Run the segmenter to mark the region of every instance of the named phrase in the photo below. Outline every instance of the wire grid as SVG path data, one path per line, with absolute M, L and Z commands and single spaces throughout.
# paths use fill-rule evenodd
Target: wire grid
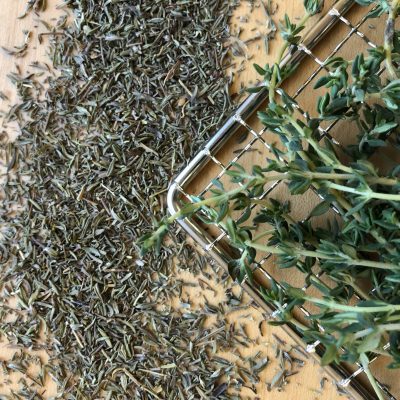
M 219 167 L 220 171 L 213 179 L 219 181 L 225 176 L 227 171 L 245 155 L 259 143 L 271 153 L 271 147 L 263 137 L 266 130 L 265 128 L 258 131 L 248 124 L 240 112 L 236 112 L 231 118 L 248 132 L 251 136 L 250 141 L 227 163 L 223 163 L 215 154 L 219 151 L 213 152 L 207 150 L 203 152 L 211 162 Z M 333 7 L 327 13 L 332 17 L 336 17 L 337 23 L 346 25 L 348 32 L 340 41 L 325 59 L 326 60 L 336 55 L 343 46 L 355 35 L 362 39 L 370 49 L 377 47 L 359 28 L 367 21 L 367 13 L 354 25 L 337 9 Z M 303 44 L 299 46 L 299 50 L 312 59 L 317 67 L 297 89 L 292 97 L 296 99 L 305 91 L 316 76 L 325 69 L 324 62 L 314 55 L 312 50 Z M 219 248 L 226 239 L 229 243 L 229 235 L 221 224 L 216 224 L 219 232 L 210 240 L 203 241 L 204 250 L 211 254 L 216 250 L 220 252 Z M 275 282 L 276 286 L 282 287 L 275 279 L 263 266 L 273 254 L 267 254 L 257 261 L 253 267 L 253 272 L 260 272 L 267 280 Z M 338 383 L 341 387 L 345 388 L 352 384 L 355 378 L 364 373 L 364 369 L 360 364 L 356 364 L 356 369 Z M 320 139 L 326 137 L 337 146 L 342 146 L 330 133 L 339 120 L 335 121 L 325 128 L 319 127 Z M 281 183 L 273 182 L 258 199 L 264 199 L 272 194 Z M 389 400 L 396 400 L 396 398 L 383 383 L 377 379 L 377 383 Z M 183 185 L 176 183 L 174 189 L 191 201 L 191 195 L 187 193 Z M 321 343 L 317 341 L 306 346 L 307 352 L 314 352 Z M 210 181 L 197 196 L 204 196 L 213 186 L 214 182 Z M 251 286 L 251 289 L 261 297 L 261 293 L 258 287 L 247 280 L 246 284 Z M 309 119 L 309 114 L 299 106 L 296 106 L 297 110 L 304 118 Z M 309 317 L 311 313 L 303 305 L 299 309 L 305 317 Z M 308 274 L 308 278 L 318 279 L 323 273 Z M 301 289 L 305 291 L 313 284 L 311 279 Z M 370 359 L 370 363 L 374 362 L 381 356 L 374 356 Z M 277 94 L 282 96 L 282 90 L 276 89 Z M 318 328 L 323 332 L 323 327 L 317 323 Z M 272 312 L 272 317 L 277 315 L 278 311 Z M 374 398 L 373 395 L 368 397 L 364 394 L 363 398 Z M 388 348 L 390 344 L 385 344 L 384 349 Z M 317 194 L 315 187 L 310 188 Z M 332 206 L 333 211 L 338 212 L 336 208 Z M 360 300 L 360 296 L 354 295 Z M 384 72 L 383 68 L 380 73 Z M 255 203 L 252 208 L 256 207 Z

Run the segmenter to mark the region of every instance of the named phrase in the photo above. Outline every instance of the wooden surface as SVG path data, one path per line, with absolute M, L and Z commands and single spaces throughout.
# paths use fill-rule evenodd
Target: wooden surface
M 329 57 L 338 46 L 335 56 L 340 56 L 351 61 L 356 54 L 362 51 L 366 54 L 372 43 L 380 46 L 383 40 L 384 20 L 362 20 L 367 10 L 356 5 L 346 15 L 347 21 L 338 23 L 319 45 L 312 49 L 313 56 L 307 56 L 302 60 L 295 73 L 284 85 L 285 90 L 296 99 L 302 111 L 306 111 L 312 116 L 317 116 L 315 100 L 325 92 L 324 88 L 313 90 L 314 83 L 327 72 L 320 68 L 319 64 Z M 219 151 L 215 154 L 206 167 L 190 185 L 185 188 L 186 192 L 196 195 L 203 191 L 211 180 L 217 178 L 222 170 L 220 165 L 214 161 L 218 160 L 225 166 L 253 140 L 252 134 L 246 135 L 246 128 L 238 130 Z M 257 75 L 252 67 L 253 62 L 263 67 L 266 63 L 273 63 L 282 41 L 278 38 L 270 43 L 270 54 L 265 54 L 262 41 L 255 41 L 248 45 L 247 57 L 237 58 L 233 71 L 246 67 L 239 75 L 234 74 L 233 93 L 238 93 L 241 87 L 255 86 L 257 79 Z M 295 220 L 303 220 L 320 201 L 317 195 L 310 190 L 303 195 L 291 197 L 285 183 L 280 183 L 268 196 L 281 201 L 290 200 L 292 207 L 291 214 Z M 262 8 L 256 8 L 250 13 L 248 4 L 243 4 L 232 20 L 233 33 L 239 29 L 239 22 L 245 15 L 249 22 L 241 24 L 241 39 L 245 41 L 255 36 L 257 32 L 265 33 L 265 18 Z M 399 372 L 385 368 L 390 361 L 382 356 L 370 366 L 377 378 L 390 387 L 393 394 L 399 397 L 400 393 Z M 291 269 L 278 269 L 274 257 L 270 257 L 261 266 L 279 282 L 285 281 L 296 287 L 304 287 L 304 275 Z M 250 171 L 253 165 L 264 165 L 266 157 L 273 159 L 274 157 L 260 141 L 256 141 L 237 162 Z M 347 122 L 340 121 L 329 132 L 340 144 L 347 145 L 355 141 L 356 126 Z M 281 1 L 273 20 L 278 21 L 287 13 L 296 21 L 303 16 L 302 2 Z M 288 386 L 283 398 L 313 398 L 314 394 L 305 387 L 295 385 L 305 382 L 299 375 L 293 378 L 296 384 Z M 255 115 L 245 121 L 255 132 L 260 133 L 263 128 Z M 273 133 L 265 132 L 261 136 L 268 144 L 275 143 L 279 146 L 279 139 Z M 226 189 L 231 189 L 236 185 L 231 183 L 229 177 L 223 175 L 220 179 Z M 320 16 L 315 16 L 309 21 L 307 29 L 311 29 L 318 23 Z M 337 398 L 337 394 L 325 392 L 315 397 L 324 398 Z M 319 218 L 313 218 L 313 224 L 326 224 L 326 215 Z M 208 233 L 216 240 L 221 232 L 208 227 Z M 321 296 L 318 292 L 311 288 L 306 290 L 310 295 Z M 350 34 L 353 26 L 357 26 L 358 34 Z M 314 372 L 307 376 L 307 382 L 318 374 Z M 325 11 L 333 4 L 331 0 L 325 3 Z M 309 311 L 317 311 L 316 307 L 307 304 Z M 261 261 L 266 254 L 259 254 L 257 261 Z M 257 273 L 256 278 L 262 281 L 262 273 Z M 373 162 L 383 159 L 381 155 L 374 158 Z M 296 118 L 305 119 L 299 112 Z M 304 315 L 300 314 L 299 318 L 304 320 Z M 341 43 L 348 35 L 349 39 Z M 307 84 L 307 88 L 298 90 Z M 254 236 L 261 232 L 255 231 Z M 307 79 L 312 75 L 312 80 Z M 266 229 L 265 224 L 261 229 Z M 341 154 L 339 147 L 337 152 Z M 328 128 L 327 123 L 324 128 Z
M 0 90 L 7 96 L 8 100 L 0 100 L 0 109 L 3 113 L 17 100 L 14 88 L 7 75 L 12 72 L 19 72 L 26 73 L 30 71 L 34 71 L 30 65 L 33 61 L 42 61 L 48 63 L 47 50 L 47 40 L 45 36 L 40 45 L 39 40 L 39 34 L 47 31 L 40 19 L 54 23 L 54 21 L 66 12 L 56 8 L 58 1 L 48 1 L 48 10 L 39 16 L 31 13 L 22 19 L 18 19 L 25 11 L 27 1 L 21 0 L 0 0 L 0 18 L 2 22 L 0 26 L 0 46 L 13 50 L 13 46 L 19 46 L 24 43 L 25 31 L 30 31 L 29 47 L 25 57 L 18 58 L 8 55 L 4 50 L 0 48 Z M 32 351 L 14 346 L 7 342 L 0 333 L 0 361 L 9 360 L 14 356 L 24 352 L 40 357 L 43 363 L 47 362 L 48 356 L 45 352 Z M 12 391 L 18 388 L 18 381 L 25 376 L 17 372 L 5 377 L 0 371 L 0 398 L 5 395 L 13 397 Z M 37 387 L 38 393 L 42 394 L 45 399 L 56 395 L 57 391 L 56 384 L 47 374 L 44 387 Z M 6 132 L 11 139 L 18 134 L 17 125 L 12 123 L 7 125 L 3 123 L 0 130 L 0 134 Z M 29 368 L 29 373 L 33 376 L 40 373 L 40 369 L 35 364 Z M 0 175 L 5 172 L 0 153 Z M 28 384 L 33 383 L 28 379 Z M 2 200 L 0 191 L 0 201 Z M 16 304 L 8 304 L 13 306 Z
M 262 323 L 263 317 L 260 311 L 253 309 L 249 311 L 231 313 L 228 319 L 232 323 L 241 324 L 253 341 L 253 345 L 247 348 L 242 345 L 237 354 L 228 354 L 220 349 L 219 354 L 232 360 L 253 355 L 260 351 L 271 358 L 271 365 L 260 375 L 260 383 L 256 385 L 259 399 L 283 400 L 302 399 L 306 400 L 317 399 L 335 400 L 341 398 L 332 384 L 327 382 L 323 391 L 320 391 L 320 382 L 323 374 L 319 365 L 309 359 L 304 368 L 298 369 L 299 373 L 290 378 L 290 384 L 281 392 L 274 390 L 267 392 L 267 384 L 278 371 L 274 355 L 276 348 L 273 332 L 288 344 L 284 348 L 289 349 L 294 343 L 280 328 L 273 328 Z M 0 56 L 0 88 L 10 98 L 11 102 L 0 101 L 0 109 L 5 110 L 15 99 L 14 92 L 6 77 L 7 73 L 16 70 L 16 65 L 23 71 L 28 71 L 30 62 L 38 60 L 46 60 L 46 41 L 40 46 L 38 42 L 38 33 L 45 30 L 33 13 L 23 19 L 16 18 L 23 13 L 26 2 L 21 0 L 0 0 L 0 15 L 2 23 L 0 27 L 0 45 L 10 48 L 23 42 L 23 30 L 31 30 L 32 34 L 28 53 L 25 58 L 16 59 L 1 51 Z M 247 86 L 256 81 L 257 77 L 252 66 L 253 61 L 262 65 L 273 60 L 280 43 L 279 39 L 271 41 L 268 55 L 266 54 L 263 39 L 250 42 L 246 51 L 250 60 L 238 56 L 235 61 L 236 65 L 232 70 L 244 67 L 240 75 L 234 74 L 232 93 L 237 93 L 242 85 Z M 241 26 L 240 40 L 245 40 L 253 37 L 259 33 L 263 36 L 267 31 L 267 20 L 263 10 L 256 1 L 254 10 L 251 10 L 249 2 L 243 0 L 241 5 L 234 14 L 231 23 L 233 36 Z M 176 299 L 177 304 L 188 298 L 194 308 L 204 306 L 204 298 L 215 304 L 225 295 L 224 287 L 215 287 L 215 292 L 198 287 L 183 294 L 181 299 Z M 301 17 L 303 13 L 302 1 L 296 0 L 275 1 L 280 6 L 273 18 L 276 24 L 286 11 L 292 17 Z M 317 200 L 310 195 L 302 200 L 295 209 L 296 217 L 304 216 Z M 0 373 L 0 395 L 9 394 L 21 375 L 15 374 L 10 384 Z M 0 344 L 0 360 L 5 360 L 17 351 L 29 351 L 29 349 L 16 349 L 3 340 Z M 59 16 L 62 11 L 56 9 L 57 1 L 48 0 L 49 8 L 40 18 L 48 21 Z M 244 167 L 255 162 L 260 162 L 267 156 L 263 149 L 257 149 L 244 163 Z M 46 387 L 39 390 L 46 399 L 56 394 L 56 386 L 48 377 Z M 189 281 L 199 282 L 190 272 L 180 272 L 180 276 Z M 254 399 L 258 397 L 246 388 L 243 392 L 243 399 Z M 198 182 L 195 191 L 212 177 L 214 170 L 210 169 L 203 183 Z M 309 106 L 314 99 L 305 97 L 301 100 L 304 107 Z M 11 135 L 15 135 L 16 127 L 12 125 L 4 128 Z M 287 196 L 283 186 L 278 192 L 278 196 Z M 306 63 L 302 70 L 304 74 L 311 72 Z M 267 265 L 272 271 L 275 267 L 272 263 Z M 45 360 L 46 354 L 38 354 Z M 214 281 L 208 283 L 215 286 Z M 224 156 L 230 157 L 231 153 Z M 234 291 L 239 290 L 235 286 Z M 315 18 L 311 23 L 315 23 Z M 329 42 L 325 45 L 329 47 Z

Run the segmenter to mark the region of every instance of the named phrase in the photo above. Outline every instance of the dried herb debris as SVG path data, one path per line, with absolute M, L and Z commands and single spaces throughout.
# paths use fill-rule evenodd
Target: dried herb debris
M 230 391 L 239 390 L 245 383 L 232 363 L 221 364 L 210 356 L 210 349 L 236 345 L 224 330 L 224 321 L 210 330 L 202 324 L 215 307 L 210 305 L 202 312 L 191 310 L 183 313 L 167 306 L 172 298 L 180 294 L 185 284 L 173 278 L 172 247 L 162 247 L 160 254 L 139 258 L 134 243 L 165 211 L 165 191 L 172 177 L 214 131 L 232 108 L 224 71 L 225 50 L 222 44 L 228 36 L 228 21 L 233 5 L 224 1 L 175 2 L 165 1 L 93 1 L 67 0 L 75 16 L 71 27 L 64 21 L 56 27 L 50 27 L 51 59 L 59 75 L 46 78 L 47 87 L 38 81 L 48 66 L 36 65 L 40 71 L 26 75 L 12 74 L 21 101 L 7 114 L 7 121 L 18 121 L 22 132 L 15 143 L 1 144 L 7 156 L 7 169 L 2 187 L 0 260 L 2 299 L 0 329 L 12 344 L 31 349 L 45 349 L 51 358 L 42 371 L 57 381 L 60 395 L 67 399 L 119 398 L 162 399 L 227 398 Z M 195 272 L 204 268 L 204 260 L 195 255 L 189 245 L 179 248 L 181 263 Z M 21 382 L 22 390 L 13 397 L 41 396 L 28 383 Z M 29 0 L 27 10 L 40 11 L 46 2 Z M 254 371 L 246 374 L 251 377 L 263 367 L 254 359 Z M 18 308 L 10 306 L 8 299 L 17 296 Z M 19 362 L 18 370 L 26 373 L 26 362 Z M 243 307 L 238 299 L 234 306 Z M 209 334 L 209 341 L 201 341 Z

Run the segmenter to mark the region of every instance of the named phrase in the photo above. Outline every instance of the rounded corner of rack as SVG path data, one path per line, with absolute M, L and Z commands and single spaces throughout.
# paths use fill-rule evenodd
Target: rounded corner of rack
M 167 204 L 168 210 L 170 214 L 175 214 L 178 210 L 176 202 L 177 196 L 179 192 L 178 185 L 174 180 L 170 186 L 167 193 Z

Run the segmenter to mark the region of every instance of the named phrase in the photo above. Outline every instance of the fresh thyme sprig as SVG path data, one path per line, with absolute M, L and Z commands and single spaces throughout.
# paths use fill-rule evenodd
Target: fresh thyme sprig
M 264 85 L 248 90 L 253 93 L 267 87 L 269 96 L 269 105 L 257 115 L 265 127 L 280 138 L 281 146 L 273 146 L 274 159 L 268 159 L 265 165 L 255 166 L 248 172 L 240 164 L 233 164 L 227 173 L 236 187 L 227 191 L 219 181 L 215 181 L 209 198 L 192 198 L 193 202 L 185 205 L 176 214 L 163 219 L 155 231 L 143 237 L 140 242 L 142 253 L 159 246 L 171 224 L 178 219 L 196 215 L 206 223 L 219 224 L 228 233 L 231 245 L 238 250 L 239 256 L 229 264 L 230 273 L 241 282 L 246 276 L 255 284 L 252 268 L 257 259 L 257 252 L 275 254 L 279 268 L 294 268 L 303 273 L 307 283 L 318 290 L 321 296 L 317 298 L 300 289 L 283 282 L 279 286 L 273 279 L 269 288 L 260 287 L 261 294 L 278 312 L 275 324 L 289 323 L 302 332 L 307 341 L 320 341 L 326 349 L 322 364 L 344 361 L 361 363 L 379 398 L 383 396 L 368 367 L 368 353 L 387 354 L 392 358 L 390 368 L 400 368 L 400 165 L 396 166 L 383 177 L 369 158 L 380 148 L 390 146 L 399 151 L 400 97 L 400 78 L 398 64 L 400 60 L 400 33 L 395 30 L 395 22 L 400 9 L 400 0 L 356 0 L 363 6 L 374 6 L 369 14 L 370 19 L 386 15 L 387 20 L 383 46 L 369 50 L 367 54 L 358 54 L 352 61 L 337 57 L 326 61 L 327 74 L 317 81 L 314 88 L 325 88 L 325 94 L 316 101 L 318 117 L 302 116 L 298 113 L 298 104 L 282 89 L 282 83 L 297 67 L 291 64 L 279 65 L 289 48 L 298 46 L 307 20 L 322 9 L 323 3 L 317 0 L 305 0 L 305 15 L 297 25 L 286 16 L 280 27 L 284 43 L 274 65 L 254 66 L 264 81 Z M 285 182 L 293 196 L 300 195 L 311 189 L 315 189 L 323 200 L 312 210 L 305 222 L 292 219 L 290 202 L 281 203 L 271 198 L 261 199 L 268 184 L 279 181 Z M 342 149 L 351 161 L 343 161 L 330 141 L 323 138 L 323 121 L 347 120 L 355 122 L 358 130 L 355 143 Z M 308 326 L 294 318 L 297 307 L 311 303 L 319 308 L 319 312 L 310 316 Z M 313 218 L 327 214 L 327 226 L 314 228 Z M 327 285 L 314 274 L 318 271 L 331 279 L 332 285 Z M 328 214 L 334 206 L 338 216 L 328 219 Z M 360 283 L 360 279 L 371 282 L 368 290 Z M 389 78 L 382 78 L 379 73 L 385 67 Z M 256 204 L 260 210 L 253 217 L 252 208 Z M 241 216 L 235 219 L 233 214 L 241 211 Z

